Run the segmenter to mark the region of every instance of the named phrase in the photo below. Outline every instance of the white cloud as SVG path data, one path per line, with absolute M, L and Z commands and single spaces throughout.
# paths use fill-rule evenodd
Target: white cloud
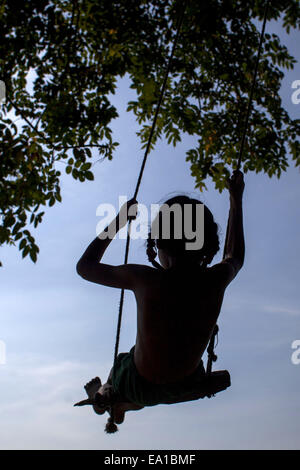
M 288 314 L 286 315 L 299 316 L 300 314 L 300 309 L 286 308 L 288 307 L 278 306 L 264 306 L 263 309 L 265 311 L 271 313 Z
M 102 380 L 108 372 L 110 364 L 86 363 L 71 361 L 57 361 L 47 357 L 31 355 L 24 357 L 14 355 L 7 366 L 1 368 L 1 388 L 0 392 L 1 434 L 0 440 L 2 449 L 179 449 L 297 448 L 296 438 L 299 434 L 297 420 L 291 421 L 297 401 L 297 395 L 290 396 L 290 407 L 286 405 L 284 398 L 278 391 L 271 397 L 261 390 L 257 392 L 257 383 L 246 387 L 236 379 L 232 388 L 211 400 L 205 400 L 177 405 L 152 407 L 136 412 L 130 412 L 116 435 L 111 436 L 104 434 L 105 416 L 96 416 L 89 407 L 74 408 L 72 403 L 84 397 L 83 384 L 94 376 L 97 369 Z

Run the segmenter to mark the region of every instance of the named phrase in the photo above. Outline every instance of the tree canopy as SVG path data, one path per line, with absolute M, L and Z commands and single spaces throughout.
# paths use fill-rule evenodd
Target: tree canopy
M 0 5 L 0 78 L 6 84 L 6 102 L 0 108 L 0 243 L 17 244 L 23 256 L 29 255 L 34 262 L 37 258 L 38 248 L 29 229 L 31 224 L 35 227 L 43 220 L 43 208 L 61 201 L 59 168 L 80 181 L 93 180 L 92 163 L 97 157 L 112 159 L 117 145 L 109 125 L 119 114 L 110 101 L 111 94 L 117 93 L 117 81 L 126 75 L 129 79 L 131 88 L 136 91 L 136 100 L 128 102 L 128 111 L 133 112 L 140 126 L 138 133 L 142 146 L 146 144 L 170 50 L 176 33 L 176 22 L 183 2 L 178 0 L 82 0 L 64 1 L 52 0 L 4 1 Z M 159 115 L 152 145 L 161 137 L 175 146 L 184 133 L 196 136 L 194 147 L 187 151 L 186 157 L 197 187 L 202 191 L 209 176 L 221 192 L 231 169 L 236 164 L 259 40 L 258 25 L 263 16 L 265 1 L 221 0 L 188 0 L 187 7 L 164 99 Z M 290 154 L 296 166 L 300 166 L 299 120 L 292 120 L 282 105 L 279 93 L 284 69 L 293 69 L 295 61 L 277 35 L 266 32 L 242 165 L 243 171 L 264 171 L 270 176 L 279 176 L 287 167 Z M 300 27 L 300 9 L 298 0 L 272 0 L 268 13 L 268 20 L 279 20 L 287 32 Z M 13 110 L 23 125 L 18 125 L 6 114 Z M 29 76 L 33 86 L 28 86 Z

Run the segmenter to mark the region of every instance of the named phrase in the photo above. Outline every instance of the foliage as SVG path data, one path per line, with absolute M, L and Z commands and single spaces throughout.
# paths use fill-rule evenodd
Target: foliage
M 0 243 L 18 244 L 23 257 L 29 254 L 34 262 L 39 249 L 26 225 L 31 224 L 35 227 L 42 221 L 44 213 L 41 207 L 60 201 L 60 170 L 64 164 L 65 172 L 80 181 L 92 180 L 92 149 L 96 148 L 102 158 L 112 159 L 117 144 L 113 139 L 110 124 L 118 115 L 109 98 L 116 92 L 118 78 L 128 75 L 137 99 L 128 103 L 128 110 L 134 113 L 140 125 L 139 135 L 142 145 L 146 145 L 168 57 L 176 31 L 176 23 L 183 4 L 176 0 L 84 0 L 65 1 L 49 0 L 13 1 L 2 1 L 0 8 L 0 79 L 6 83 L 7 97 L 0 113 L 0 216 Z M 186 155 L 198 188 L 204 189 L 206 177 L 211 177 L 220 192 L 224 188 L 230 167 L 235 167 L 259 39 L 257 20 L 262 20 L 265 1 L 219 0 L 189 0 L 180 37 L 152 145 L 161 137 L 175 146 L 180 140 L 182 133 L 197 136 L 197 143 Z M 300 165 L 299 146 L 299 120 L 291 120 L 282 105 L 279 93 L 284 68 L 292 69 L 295 61 L 276 35 L 266 33 L 243 162 L 243 171 L 261 171 L 278 176 L 287 168 L 289 151 L 296 166 Z M 280 21 L 287 32 L 299 26 L 299 3 L 295 0 L 273 0 L 267 18 Z M 14 110 L 24 125 L 17 127 L 7 113 Z M 33 87 L 28 86 L 28 76 L 33 82 Z

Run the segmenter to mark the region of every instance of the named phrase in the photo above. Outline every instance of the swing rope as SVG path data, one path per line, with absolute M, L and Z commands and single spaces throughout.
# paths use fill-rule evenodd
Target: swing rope
M 240 170 L 242 158 L 243 153 L 245 144 L 249 121 L 253 99 L 254 91 L 256 83 L 257 77 L 258 67 L 260 59 L 264 37 L 267 18 L 268 8 L 269 8 L 270 0 L 267 0 L 265 5 L 263 21 L 262 29 L 260 35 L 260 39 L 258 51 L 256 60 L 254 73 L 253 76 L 251 89 L 249 97 L 246 116 L 244 126 L 241 142 L 237 166 L 236 170 Z M 224 247 L 223 258 L 225 258 L 226 249 L 228 240 L 228 223 L 227 227 Z
M 247 110 L 242 137 L 239 154 L 236 171 L 240 170 L 243 152 L 247 133 L 253 98 L 257 77 L 258 67 L 260 59 L 264 37 L 268 11 L 270 0 L 267 0 L 265 5 L 263 21 L 262 29 L 261 29 L 259 45 L 252 82 L 251 89 L 248 102 Z M 218 325 L 216 324 L 212 333 L 208 348 L 207 349 L 208 355 L 208 359 L 206 373 L 211 375 L 212 367 L 212 363 L 216 361 L 217 357 L 214 352 L 215 344 L 215 340 L 218 333 L 219 329 Z M 229 224 L 227 224 L 226 234 L 224 248 L 223 257 L 223 261 L 225 258 L 226 251 L 228 240 L 228 228 Z
M 247 111 L 242 137 L 239 154 L 237 166 L 237 170 L 240 169 L 245 142 L 249 121 L 251 110 L 254 92 L 255 87 L 257 78 L 258 67 L 260 59 L 264 37 L 267 18 L 268 8 L 269 8 L 270 0 L 267 0 L 265 6 L 263 22 L 262 29 L 260 35 L 260 39 L 258 51 L 256 61 L 255 68 L 253 76 L 251 89 L 248 102 Z
M 161 87 L 160 93 L 148 140 L 135 189 L 133 198 L 136 200 L 139 189 L 148 155 L 150 151 L 151 143 L 161 105 L 163 101 L 165 91 L 167 87 L 167 83 L 172 64 L 173 59 L 177 44 L 188 0 L 185 0 L 182 6 L 182 10 L 176 26 L 176 33 L 169 58 Z M 118 355 L 120 336 L 122 318 L 124 299 L 124 289 L 121 289 L 118 317 L 116 336 L 114 352 L 113 370 L 112 374 L 114 379 L 116 361 Z M 129 252 L 130 238 L 131 224 L 132 220 L 129 219 L 127 234 L 124 260 L 124 264 L 127 264 Z M 111 405 L 110 414 L 107 425 L 107 432 L 115 432 L 116 430 L 114 422 L 114 410 Z
M 183 4 L 181 15 L 177 24 L 177 30 L 168 62 L 160 92 L 160 94 L 157 105 L 152 125 L 144 155 L 136 186 L 133 198 L 136 199 L 138 193 L 144 170 L 147 159 L 150 149 L 151 143 L 155 128 L 159 112 L 167 85 L 167 82 L 173 59 L 179 36 L 182 23 L 187 3 L 187 0 Z M 115 344 L 114 361 L 114 365 L 116 360 L 118 353 L 120 334 L 122 315 L 124 299 L 124 290 L 122 288 L 120 297 L 119 310 L 116 339 Z M 129 219 L 124 260 L 124 264 L 127 264 L 129 251 L 130 237 L 131 220 Z
M 184 0 L 182 11 L 177 26 L 176 36 L 175 37 L 165 73 L 151 129 L 142 163 L 133 197 L 136 200 L 150 148 L 152 139 L 154 132 L 157 119 L 167 85 L 167 82 L 179 36 L 188 0 Z M 247 131 L 253 98 L 262 46 L 263 42 L 268 9 L 270 0 L 266 0 L 262 30 L 260 34 L 260 39 L 254 74 L 248 102 L 247 111 L 242 137 L 237 165 L 237 170 L 240 169 Z M 124 289 L 121 289 L 116 337 L 114 352 L 113 375 L 114 377 L 116 361 L 118 354 L 122 318 L 124 299 Z M 212 364 L 217 358 L 214 352 L 215 339 L 219 329 L 217 324 L 215 326 L 208 347 L 208 362 L 206 371 L 207 375 L 211 373 Z M 128 260 L 130 240 L 130 232 L 132 219 L 129 219 L 124 260 L 124 264 L 127 264 Z M 114 411 L 112 405 L 111 407 L 107 427 L 107 432 L 114 432 L 117 430 L 114 421 Z M 228 234 L 227 229 L 224 253 L 227 244 Z
M 236 170 L 240 169 L 245 142 L 249 121 L 253 99 L 254 91 L 256 83 L 257 78 L 258 66 L 259 64 L 264 36 L 268 10 L 270 2 L 270 0 L 267 0 L 265 5 L 263 21 L 262 29 L 260 35 L 260 39 L 258 51 L 256 59 L 255 68 L 252 81 L 251 89 L 248 102 L 247 111 L 244 126 Z M 212 363 L 216 361 L 217 357 L 214 352 L 216 335 L 218 334 L 219 328 L 217 324 L 216 324 L 212 333 L 208 348 L 207 349 L 208 355 L 208 359 L 206 373 L 211 375 L 212 367 Z M 225 258 L 226 250 L 228 239 L 228 223 L 227 226 L 223 256 L 223 261 Z

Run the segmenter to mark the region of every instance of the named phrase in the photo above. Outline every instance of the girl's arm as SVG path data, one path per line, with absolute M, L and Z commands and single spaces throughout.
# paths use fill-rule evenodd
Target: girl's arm
M 218 274 L 220 279 L 227 285 L 232 281 L 242 267 L 244 262 L 245 250 L 243 223 L 243 219 L 242 200 L 244 187 L 243 174 L 241 171 L 235 171 L 232 176 L 229 182 L 230 204 L 230 209 L 224 253 L 224 257 L 222 262 L 212 267 L 212 269 Z
M 242 172 L 234 172 L 229 184 L 230 198 L 230 210 L 228 224 L 228 235 L 224 253 L 224 258 L 235 258 L 240 264 L 240 268 L 243 265 L 245 253 L 245 248 L 243 226 L 243 222 L 242 199 L 244 187 L 243 176 Z
M 136 217 L 136 207 L 129 212 L 135 212 L 135 214 L 130 216 L 128 214 L 130 207 L 137 204 L 136 200 L 132 199 L 121 208 L 120 212 L 114 220 L 109 225 L 87 248 L 78 262 L 76 268 L 78 274 L 88 281 L 112 287 L 129 289 L 133 289 L 136 278 L 137 272 L 139 273 L 143 266 L 130 264 L 126 265 L 114 266 L 101 263 L 101 260 L 107 248 L 118 231 L 127 224 L 129 217 L 133 219 Z
M 245 253 L 245 247 L 243 225 L 243 219 L 242 200 L 244 188 L 243 173 L 240 171 L 235 171 L 232 176 L 229 182 L 230 204 L 230 208 L 225 249 L 224 250 L 224 257 L 223 264 L 227 264 L 230 265 L 229 274 L 230 279 L 229 282 L 234 278 L 243 265 Z

